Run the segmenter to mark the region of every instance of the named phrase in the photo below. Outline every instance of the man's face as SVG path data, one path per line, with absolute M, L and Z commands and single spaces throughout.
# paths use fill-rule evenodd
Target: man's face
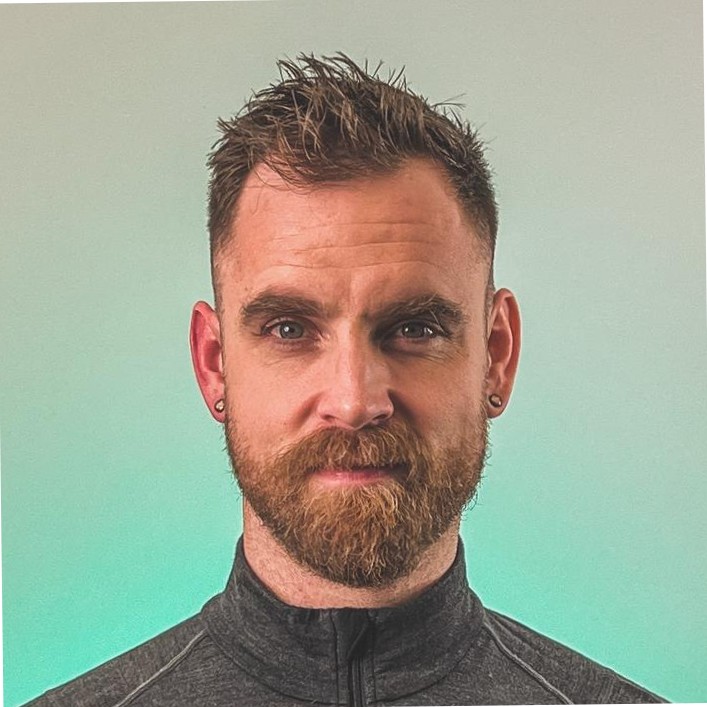
M 221 300 L 219 315 L 228 447 L 244 498 L 290 555 L 322 576 L 352 586 L 382 586 L 414 570 L 422 553 L 455 522 L 478 483 L 486 446 L 485 378 L 488 364 L 485 301 L 488 265 L 470 224 L 438 168 L 425 160 L 411 160 L 395 173 L 328 186 L 292 189 L 267 167 L 250 174 L 239 200 L 231 241 L 217 263 Z

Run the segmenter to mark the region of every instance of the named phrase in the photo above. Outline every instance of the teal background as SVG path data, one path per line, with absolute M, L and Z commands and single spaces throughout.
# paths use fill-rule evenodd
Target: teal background
M 707 487 L 704 172 L 701 3 L 691 0 L 609 0 L 312 2 L 1 6 L 0 21 L 1 382 L 4 663 L 6 705 L 15 705 L 122 652 L 195 612 L 227 579 L 241 513 L 219 429 L 204 408 L 191 371 L 186 334 L 192 302 L 211 296 L 205 223 L 206 154 L 216 137 L 215 118 L 236 112 L 250 92 L 275 79 L 277 56 L 341 51 L 395 68 L 405 65 L 412 88 L 437 101 L 458 97 L 489 144 L 502 214 L 495 281 L 517 292 L 525 334 L 519 377 L 510 408 L 492 427 L 492 455 L 477 503 L 463 523 L 471 583 L 486 603 L 591 656 L 673 701 L 707 701 L 706 504 Z

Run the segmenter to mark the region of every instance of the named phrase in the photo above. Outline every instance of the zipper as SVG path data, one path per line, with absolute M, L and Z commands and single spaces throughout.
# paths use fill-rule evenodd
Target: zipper
M 368 638 L 371 625 L 367 612 L 363 613 L 357 612 L 357 620 L 350 626 L 354 629 L 349 635 L 349 644 L 346 656 L 348 667 L 348 707 L 364 707 L 366 703 L 364 691 L 363 666 L 363 661 L 369 643 Z M 352 613 L 352 618 L 356 615 Z
M 362 660 L 360 656 L 355 656 L 349 663 L 349 707 L 364 707 L 365 703 L 365 698 L 363 692 L 362 665 L 361 664 Z

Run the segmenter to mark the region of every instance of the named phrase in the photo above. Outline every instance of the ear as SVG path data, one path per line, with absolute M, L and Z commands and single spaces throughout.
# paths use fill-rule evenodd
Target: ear
M 198 385 L 208 408 L 214 418 L 219 422 L 223 422 L 225 418 L 225 413 L 216 409 L 217 400 L 224 401 L 225 389 L 223 373 L 223 357 L 219 321 L 216 313 L 208 303 L 201 301 L 195 304 L 193 308 L 190 327 L 190 345 L 192 361 Z
M 521 340 L 521 328 L 519 308 L 513 293 L 502 287 L 494 295 L 488 320 L 487 337 L 488 367 L 486 392 L 488 417 L 493 418 L 501 414 L 505 409 L 511 394 L 519 359 Z M 487 397 L 496 394 L 500 399 L 502 404 L 497 407 L 490 404 Z

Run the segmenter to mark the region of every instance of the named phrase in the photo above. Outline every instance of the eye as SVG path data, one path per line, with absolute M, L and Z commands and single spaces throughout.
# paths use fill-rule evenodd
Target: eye
M 303 325 L 294 321 L 282 321 L 264 328 L 264 333 L 273 335 L 277 338 L 290 340 L 295 339 L 301 339 L 305 334 L 305 329 Z
M 438 336 L 440 332 L 425 322 L 410 321 L 401 325 L 397 330 L 403 338 L 410 339 L 430 339 Z

